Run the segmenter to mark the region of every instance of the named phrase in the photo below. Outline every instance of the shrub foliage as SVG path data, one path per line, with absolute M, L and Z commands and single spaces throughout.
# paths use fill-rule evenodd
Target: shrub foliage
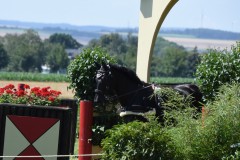
M 69 88 L 74 90 L 75 92 L 75 97 L 82 100 L 93 100 L 94 96 L 94 90 L 95 86 L 94 82 L 94 78 L 97 68 L 97 67 L 94 62 L 100 63 L 100 64 L 104 62 L 107 63 L 114 63 L 114 59 L 109 55 L 102 49 L 98 47 L 92 49 L 88 48 L 84 49 L 70 64 L 68 67 L 68 71 L 67 76 L 70 81 L 70 85 Z
M 209 50 L 209 53 L 202 56 L 201 63 L 198 65 L 196 73 L 196 78 L 204 95 L 207 100 L 213 100 L 220 86 L 224 84 L 236 82 L 240 83 L 240 71 L 239 73 L 240 67 L 240 41 L 233 45 L 230 51 L 225 50 L 221 51 L 216 49 L 213 49 Z
M 233 154 L 235 151 L 240 149 L 240 148 L 231 148 L 232 145 L 240 142 L 240 120 L 239 122 L 240 114 L 240 102 L 239 97 L 240 93 L 239 89 L 240 85 L 235 85 L 231 86 L 228 85 L 221 87 L 220 92 L 214 102 L 206 107 L 207 113 L 205 113 L 204 119 L 200 119 L 196 120 L 194 119 L 190 119 L 187 121 L 181 121 L 175 128 L 171 128 L 170 131 L 173 143 L 176 149 L 176 159 L 206 159 L 211 160 L 220 159 L 223 157 Z
M 169 140 L 168 135 L 161 128 L 157 121 L 153 121 L 150 123 L 146 123 L 136 121 L 129 123 L 115 126 L 113 129 L 107 131 L 107 138 L 103 140 L 102 144 L 103 146 L 104 154 L 103 159 L 112 159 L 114 160 L 119 159 L 138 160 L 145 159 L 149 159 L 155 160 L 161 157 L 165 159 L 172 159 L 172 155 L 169 150 L 165 149 Z
M 239 159 L 239 155 L 240 147 L 237 145 L 240 141 L 240 98 L 239 100 L 240 92 L 240 84 L 234 84 L 232 85 L 225 85 L 219 89 L 219 93 L 214 102 L 206 106 L 206 111 L 203 117 L 201 115 L 197 115 L 193 109 L 187 106 L 182 108 L 182 99 L 179 99 L 180 107 L 170 107 L 173 109 L 167 111 L 168 116 L 165 117 L 168 123 L 166 123 L 163 127 L 156 122 L 151 120 L 145 123 L 141 122 L 132 122 L 127 124 L 119 125 L 108 131 L 107 132 L 107 138 L 102 141 L 104 157 L 104 159 L 127 159 L 131 160 L 140 159 L 150 159 L 148 160 L 163 159 L 183 160 L 190 159 L 206 160 L 225 159 Z M 179 105 L 175 100 L 173 104 L 175 106 Z M 169 123 L 173 118 L 175 123 Z

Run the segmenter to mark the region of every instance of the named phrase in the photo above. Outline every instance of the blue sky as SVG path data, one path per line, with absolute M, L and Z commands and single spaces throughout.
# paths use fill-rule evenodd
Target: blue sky
M 2 0 L 0 8 L 0 20 L 15 20 L 31 22 L 58 23 L 67 23 L 77 25 L 98 25 L 116 27 L 138 27 L 140 0 Z M 193 28 L 198 28 L 200 27 L 217 29 L 231 31 L 240 32 L 240 0 L 179 0 L 175 6 L 174 6 L 165 20 L 162 27 Z

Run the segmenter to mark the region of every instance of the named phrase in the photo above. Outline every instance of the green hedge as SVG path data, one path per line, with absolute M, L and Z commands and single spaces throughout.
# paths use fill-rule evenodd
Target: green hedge
M 102 141 L 103 149 L 103 159 L 120 159 L 137 160 L 146 159 L 150 160 L 163 159 L 170 160 L 168 159 L 177 160 L 194 160 L 192 159 L 203 160 L 232 159 L 235 157 L 239 158 L 240 146 L 231 148 L 232 145 L 240 143 L 240 101 L 239 97 L 240 93 L 240 84 L 235 84 L 231 86 L 227 85 L 222 87 L 214 102 L 214 103 L 206 105 L 206 112 L 203 119 L 200 113 L 198 116 L 193 109 L 185 106 L 184 108 L 181 107 L 183 103 L 182 99 L 178 98 L 175 100 L 170 99 L 173 103 L 172 110 L 167 110 L 165 118 L 167 123 L 165 123 L 164 127 L 160 125 L 154 120 L 145 123 L 141 122 L 133 122 L 126 124 L 116 126 L 112 129 L 107 131 L 107 138 Z M 180 107 L 176 106 L 180 103 Z
M 67 76 L 70 82 L 70 84 L 69 88 L 74 90 L 75 92 L 75 97 L 76 97 L 82 100 L 93 100 L 94 96 L 94 92 L 95 86 L 94 78 L 97 70 L 96 62 L 100 64 L 105 63 L 114 63 L 115 61 L 106 51 L 99 47 L 94 47 L 96 48 L 87 48 L 82 51 L 70 64 L 67 71 Z
M 226 84 L 230 84 L 234 82 L 240 82 L 240 41 L 233 45 L 230 51 L 226 50 L 221 50 L 213 49 L 209 50 L 209 53 L 205 54 L 201 57 L 201 62 L 197 67 L 196 75 L 196 79 L 204 95 L 206 100 L 214 100 L 215 97 L 218 90 L 221 85 Z

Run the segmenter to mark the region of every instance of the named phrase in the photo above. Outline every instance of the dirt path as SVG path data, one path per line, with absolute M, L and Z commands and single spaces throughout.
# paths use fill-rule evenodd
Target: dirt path
M 69 83 L 63 82 L 36 82 L 20 81 L 0 81 L 0 87 L 3 87 L 9 84 L 11 84 L 15 85 L 16 88 L 19 83 L 27 84 L 31 87 L 29 88 L 38 87 L 45 87 L 49 86 L 54 90 L 61 91 L 62 93 L 60 97 L 61 98 L 72 98 L 70 99 L 74 98 L 74 92 L 73 94 L 72 90 L 68 90 L 67 88 L 69 85 Z

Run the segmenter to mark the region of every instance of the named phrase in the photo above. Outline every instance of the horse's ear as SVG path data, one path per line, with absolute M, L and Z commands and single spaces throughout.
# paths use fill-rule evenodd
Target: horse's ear
M 103 69 L 106 71 L 110 69 L 110 66 L 108 65 L 104 62 L 102 64 Z

